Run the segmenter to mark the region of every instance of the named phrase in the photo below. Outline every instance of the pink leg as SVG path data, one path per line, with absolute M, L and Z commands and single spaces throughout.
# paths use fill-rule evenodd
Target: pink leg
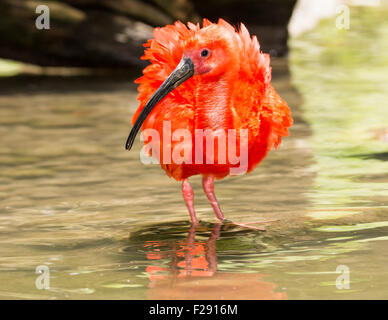
M 224 221 L 224 216 L 220 208 L 217 200 L 214 193 L 214 177 L 210 176 L 203 176 L 202 183 L 204 191 L 206 194 L 212 206 L 216 216 L 221 222 Z
M 203 186 L 203 188 L 209 200 L 218 219 L 222 222 L 224 221 L 224 217 L 214 193 L 214 177 L 210 176 L 203 176 L 202 182 Z M 251 226 L 245 223 L 244 223 L 231 222 L 227 224 L 230 224 L 238 226 L 245 228 L 262 231 L 266 230 L 264 228 L 256 227 Z M 269 220 L 267 221 L 250 222 L 252 223 L 250 224 L 268 223 L 268 222 L 277 221 L 275 220 Z
M 190 214 L 191 220 L 193 225 L 197 225 L 198 223 L 194 208 L 194 193 L 192 188 L 188 180 L 189 179 L 185 179 L 182 184 L 182 192 L 185 202 Z

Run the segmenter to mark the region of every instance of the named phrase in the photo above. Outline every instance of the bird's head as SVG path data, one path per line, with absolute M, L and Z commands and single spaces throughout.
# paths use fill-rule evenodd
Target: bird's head
M 239 66 L 239 61 L 238 50 L 235 48 L 236 44 L 234 37 L 237 34 L 234 32 L 230 34 L 224 32 L 218 28 L 218 25 L 212 25 L 205 29 L 201 29 L 185 42 L 182 57 L 184 59 L 188 59 L 191 61 L 193 69 L 193 76 L 198 75 L 207 78 L 216 78 L 228 72 L 230 73 Z
M 141 84 L 154 82 L 160 78 L 164 80 L 148 100 L 135 122 L 126 143 L 126 149 L 130 150 L 137 134 L 146 118 L 157 104 L 168 94 L 193 76 L 217 82 L 222 75 L 232 75 L 241 69 L 242 59 L 247 65 L 254 64 L 256 69 L 261 63 L 269 66 L 269 62 L 262 63 L 261 58 L 260 47 L 255 37 L 251 38 L 246 28 L 242 24 L 239 32 L 232 26 L 221 18 L 218 23 L 212 23 L 204 18 L 203 28 L 188 22 L 187 26 L 179 22 L 162 28 L 155 28 L 154 33 L 155 39 L 150 40 L 144 45 L 148 48 L 142 58 L 150 61 L 151 65 L 143 69 L 144 76 L 136 81 Z M 143 87 L 139 87 L 140 95 Z

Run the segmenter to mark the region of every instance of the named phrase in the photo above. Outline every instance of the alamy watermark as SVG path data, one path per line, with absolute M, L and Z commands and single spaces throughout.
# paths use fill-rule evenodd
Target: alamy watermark
M 50 271 L 48 266 L 46 265 L 40 265 L 36 267 L 35 273 L 40 275 L 36 278 L 35 285 L 38 290 L 46 289 L 45 290 L 51 289 L 50 288 Z
M 349 30 L 350 28 L 350 8 L 346 5 L 341 5 L 336 8 L 337 19 L 336 17 L 336 28 L 339 29 L 344 29 Z
M 140 139 L 146 143 L 140 151 L 140 159 L 143 164 L 200 164 L 229 165 L 231 175 L 238 175 L 246 173 L 248 168 L 248 129 L 226 129 L 211 130 L 209 129 L 194 129 L 194 137 L 191 130 L 182 128 L 171 131 L 171 121 L 163 121 L 162 138 L 160 135 L 160 131 L 150 128 L 143 130 Z
M 339 265 L 338 267 L 337 265 L 336 272 L 337 274 L 341 274 L 337 277 L 336 282 L 336 287 L 338 290 L 349 289 L 350 289 L 350 270 L 348 266 L 344 265 Z
M 46 5 L 40 5 L 36 7 L 35 13 L 40 14 L 36 19 L 35 21 L 35 25 L 38 30 L 49 29 L 50 29 L 50 10 L 48 6 Z

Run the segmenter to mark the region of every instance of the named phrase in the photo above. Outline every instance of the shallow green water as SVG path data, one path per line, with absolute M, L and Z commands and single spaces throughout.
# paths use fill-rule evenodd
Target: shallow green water
M 244 177 L 226 179 L 217 183 L 216 192 L 226 217 L 231 220 L 246 221 L 278 219 L 261 232 L 218 224 L 196 178 L 192 179 L 196 194 L 196 206 L 201 223 L 194 231 L 190 226 L 178 183 L 170 179 L 156 166 L 145 166 L 139 162 L 139 142 L 129 154 L 124 149 L 130 118 L 137 106 L 135 88 L 127 79 L 31 77 L 0 78 L 0 298 L 86 299 L 93 298 L 140 299 L 210 298 L 215 299 L 388 298 L 388 145 L 385 131 L 388 127 L 387 58 L 388 23 L 382 11 L 357 9 L 353 11 L 350 31 L 336 30 L 334 20 L 324 22 L 315 30 L 290 42 L 289 75 L 286 60 L 274 61 L 274 85 L 291 107 L 296 121 L 291 133 L 278 151 L 272 152 L 254 172 Z M 47 264 L 50 272 L 50 289 L 37 290 L 35 268 Z M 350 289 L 336 288 L 336 267 L 346 265 L 350 272 Z

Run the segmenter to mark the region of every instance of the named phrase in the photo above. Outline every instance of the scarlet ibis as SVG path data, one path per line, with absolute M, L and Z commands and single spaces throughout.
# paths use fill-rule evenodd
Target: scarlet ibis
M 190 23 L 184 24 L 178 21 L 174 24 L 154 29 L 153 38 L 144 44 L 146 48 L 142 59 L 149 60 L 150 64 L 143 69 L 143 76 L 134 81 L 138 84 L 138 99 L 140 104 L 132 119 L 133 126 L 126 143 L 126 149 L 130 150 L 139 130 L 151 129 L 163 138 L 155 141 L 151 138 L 147 141 L 152 147 L 152 156 L 157 158 L 168 176 L 182 182 L 182 193 L 194 226 L 198 223 L 193 203 L 194 194 L 188 178 L 194 175 L 202 175 L 203 188 L 218 219 L 224 222 L 224 217 L 214 193 L 214 180 L 234 174 L 232 170 L 241 167 L 242 160 L 247 160 L 245 173 L 249 172 L 266 156 L 267 152 L 280 144 L 283 136 L 289 135 L 288 129 L 293 122 L 288 105 L 280 97 L 271 84 L 270 55 L 261 52 L 259 43 L 256 37 L 251 35 L 242 23 L 238 30 L 221 18 L 216 24 L 204 19 L 202 25 Z M 229 141 L 233 129 L 235 133 L 236 153 L 240 153 L 239 164 L 229 155 L 230 144 L 222 151 L 221 136 L 217 134 L 222 129 Z M 164 135 L 165 123 L 175 132 L 182 129 L 191 133 L 191 137 L 166 140 Z M 210 131 L 218 142 L 211 147 L 203 142 L 197 143 L 194 137 L 202 130 Z M 182 151 L 190 151 L 183 159 L 174 154 L 175 147 Z M 222 156 L 221 152 L 228 153 L 226 161 Z M 202 161 L 208 159 L 210 154 L 212 161 Z M 243 153 L 243 146 L 247 152 Z

